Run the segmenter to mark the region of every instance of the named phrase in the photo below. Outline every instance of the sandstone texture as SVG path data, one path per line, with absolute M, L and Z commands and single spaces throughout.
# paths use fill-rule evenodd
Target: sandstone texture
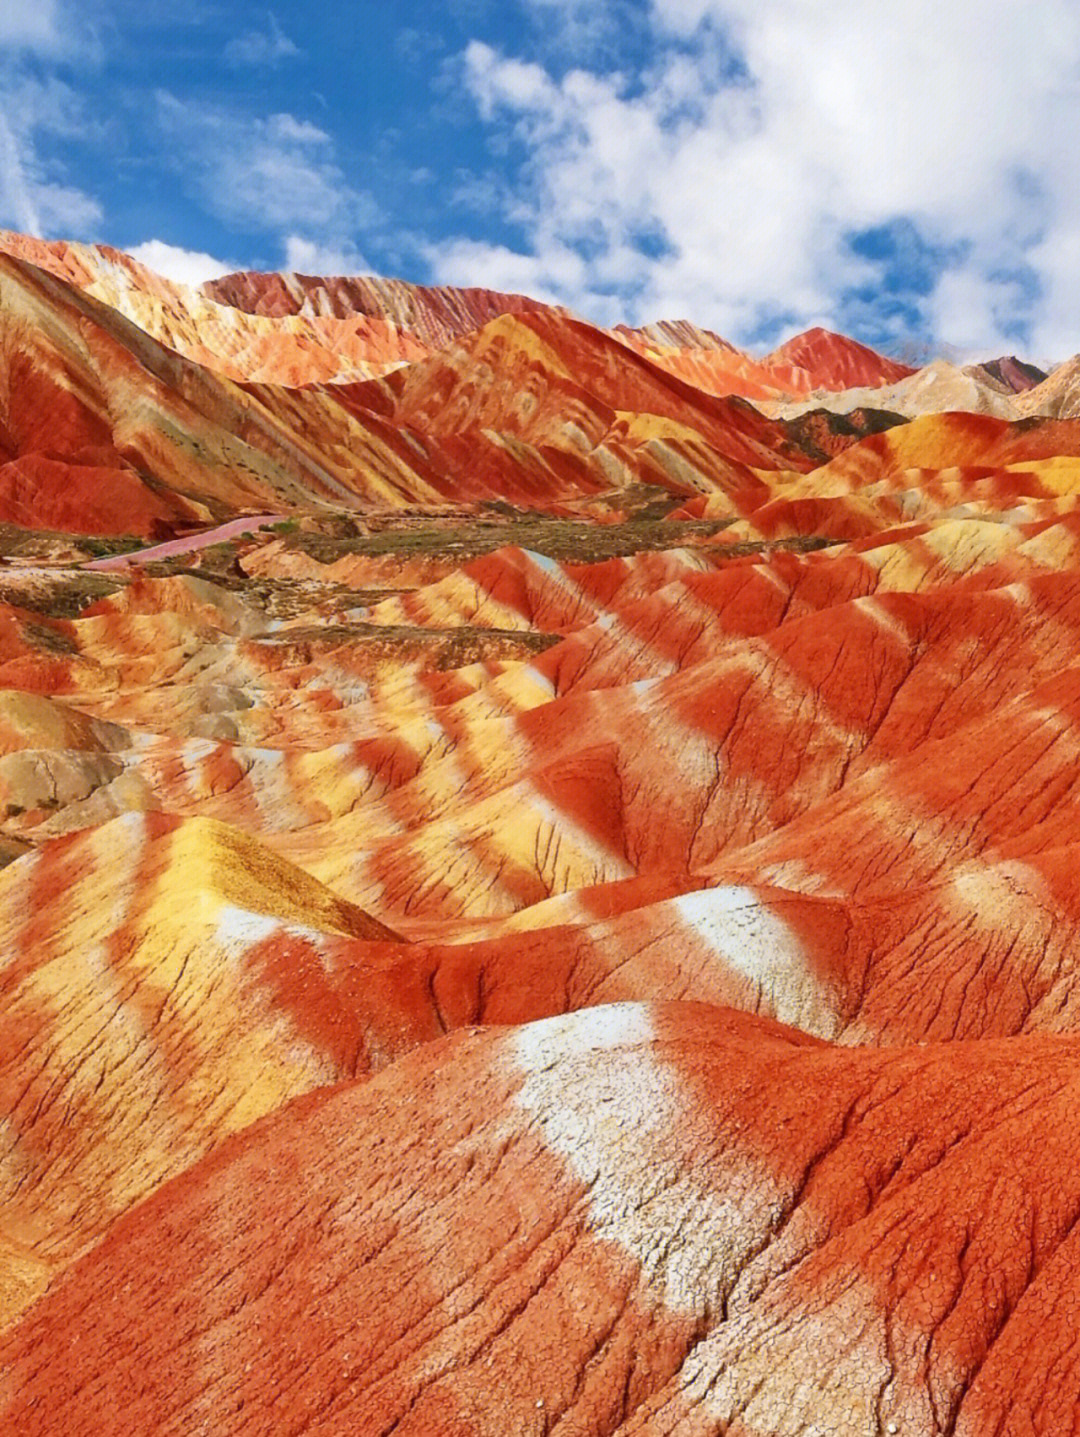
M 1075 360 L 1046 375 L 1018 358 L 915 370 L 819 329 L 755 358 L 686 319 L 605 330 L 529 298 L 368 278 L 241 274 L 185 291 L 112 250 L 0 236 L 0 1431 L 35 1437 L 390 1437 L 820 1437 L 827 1433 L 1047 1437 L 1078 1431 L 1080 1103 L 1080 431 Z

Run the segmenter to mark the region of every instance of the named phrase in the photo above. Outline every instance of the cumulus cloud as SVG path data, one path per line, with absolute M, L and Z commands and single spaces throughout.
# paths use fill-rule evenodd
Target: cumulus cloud
M 238 267 L 223 262 L 204 252 L 191 250 L 155 238 L 133 246 L 125 247 L 128 253 L 140 263 L 156 273 L 174 282 L 194 287 L 208 280 L 220 277 L 233 271 Z
M 303 236 L 294 234 L 286 236 L 284 248 L 284 268 L 288 271 L 317 276 L 338 276 L 370 273 L 371 267 L 359 252 L 351 245 L 327 245 Z
M 601 319 L 617 308 L 638 320 L 686 314 L 746 342 L 818 321 L 841 326 L 854 315 L 884 342 L 921 329 L 974 350 L 1013 347 L 1027 339 L 1041 350 L 1057 349 L 1080 330 L 1080 193 L 1071 151 L 1080 105 L 1080 10 L 1070 1 L 914 0 L 886 11 L 852 0 L 822 6 L 807 0 L 650 0 L 648 65 L 585 65 L 566 70 L 473 41 L 462 58 L 464 82 L 480 116 L 522 145 L 527 158 L 504 214 L 531 237 L 519 250 L 456 238 L 432 251 L 429 262 L 440 281 L 492 272 L 540 288 Z M 895 252 L 865 237 L 910 232 L 934 260 L 904 287 Z M 557 0 L 532 0 L 554 23 Z M 561 0 L 573 22 L 577 6 Z
M 266 30 L 252 30 L 236 37 L 227 44 L 224 51 L 225 59 L 232 65 L 262 68 L 273 68 L 285 60 L 299 56 L 301 52 L 294 42 L 283 32 L 274 14 L 270 12 Z

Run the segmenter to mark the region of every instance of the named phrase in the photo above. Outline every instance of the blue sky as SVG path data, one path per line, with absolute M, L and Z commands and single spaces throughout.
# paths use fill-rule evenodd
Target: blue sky
M 233 267 L 374 271 L 421 281 L 491 285 L 556 299 L 599 321 L 689 317 L 760 349 L 813 322 L 835 326 L 896 353 L 910 344 L 971 354 L 1015 349 L 1049 360 L 1080 349 L 1080 169 L 1074 154 L 1080 107 L 1080 8 L 1071 0 L 912 0 L 890 8 L 846 0 L 510 0 L 267 5 L 195 0 L 184 10 L 163 0 L 0 0 L 0 224 L 53 236 L 105 241 L 133 251 L 163 271 L 194 280 Z

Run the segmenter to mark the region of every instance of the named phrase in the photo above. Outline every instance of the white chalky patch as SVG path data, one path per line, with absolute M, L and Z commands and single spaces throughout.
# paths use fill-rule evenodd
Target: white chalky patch
M 215 934 L 215 943 L 231 956 L 235 956 L 259 944 L 275 934 L 283 934 L 285 926 L 279 918 L 253 912 L 231 905 L 225 905 L 219 911 Z
M 560 565 L 556 560 L 538 551 L 526 550 L 524 552 L 535 567 L 560 582 L 564 582 L 565 578 Z
M 327 664 L 321 672 L 313 675 L 305 681 L 305 688 L 308 692 L 319 691 L 330 691 L 343 705 L 367 703 L 371 698 L 371 689 L 368 683 L 334 665 Z
M 260 818 L 269 830 L 291 827 L 304 827 L 311 823 L 311 814 L 298 799 L 298 791 L 291 777 L 284 752 L 276 749 L 247 749 L 240 757 L 250 764 L 246 775 Z
M 877 625 L 892 635 L 906 647 L 911 643 L 910 635 L 895 615 L 891 613 L 882 601 L 874 596 L 864 596 L 853 601 L 853 607 L 869 616 Z
M 658 1059 L 653 1049 L 656 1039 L 650 1005 L 627 1003 L 594 1008 L 524 1026 L 512 1038 L 514 1061 L 526 1076 L 516 1100 L 540 1129 L 546 1146 L 566 1162 L 574 1178 L 587 1189 L 590 1227 L 595 1236 L 616 1244 L 639 1262 L 644 1277 L 669 1309 L 695 1315 L 716 1314 L 735 1277 L 780 1211 L 780 1197 L 768 1168 L 718 1135 L 715 1117 L 688 1094 L 676 1068 Z M 709 1156 L 720 1143 L 725 1147 L 722 1164 Z
M 678 916 L 722 962 L 754 983 L 778 1020 L 815 1035 L 831 1039 L 839 1032 L 841 1021 L 820 984 L 808 969 L 805 952 L 795 932 L 751 889 L 735 886 L 691 892 L 670 901 Z
M 1024 608 L 1030 607 L 1032 603 L 1032 596 L 1030 586 L 1025 581 L 1016 581 L 1002 588 L 999 592 L 1003 594 L 1008 594 L 1019 607 Z
M 550 678 L 536 669 L 532 664 L 524 666 L 521 671 L 521 676 L 528 679 L 532 683 L 538 686 L 549 695 L 554 696 L 556 691 L 555 686 Z
M 107 916 L 117 929 L 133 912 L 137 913 L 146 895 L 140 872 L 146 847 L 153 841 L 150 831 L 151 815 L 147 812 L 134 811 L 124 815 L 121 820 L 125 828 L 132 833 L 133 841 L 126 852 L 117 850 L 110 841 L 103 856 L 96 850 L 101 872 L 111 874 L 114 886 L 115 902 L 113 913 Z M 112 825 L 107 825 L 96 831 L 107 839 Z
M 628 1002 L 591 1008 L 535 1022 L 522 1028 L 515 1041 L 518 1057 L 528 1070 L 545 1071 L 565 1059 L 587 1052 L 599 1052 L 651 1044 L 656 1037 L 649 1004 Z
M 442 724 L 436 718 L 430 717 L 424 720 L 424 725 L 435 747 L 444 746 L 447 752 L 453 751 L 456 747 L 456 742 L 447 732 Z
M 128 731 L 131 739 L 123 753 L 127 754 L 144 753 L 159 746 L 162 741 L 159 735 L 149 732 L 132 729 Z
M 754 876 L 763 884 L 780 888 L 785 888 L 798 893 L 821 896 L 843 896 L 845 888 L 835 880 L 821 873 L 799 856 L 776 862 L 763 864 Z
M 218 741 L 205 738 L 193 738 L 185 741 L 181 746 L 181 753 L 185 762 L 185 766 L 197 764 L 214 754 L 220 746 Z
M 986 865 L 976 862 L 958 869 L 952 877 L 950 885 L 954 899 L 964 908 L 968 925 L 996 930 L 1007 917 L 1018 923 L 1031 916 L 1031 909 L 1037 905 L 1052 913 L 1057 908 L 1054 899 L 1043 877 L 1037 870 L 1017 859 Z
M 299 1070 L 327 1083 L 337 1080 L 341 1075 L 327 1054 L 316 1044 L 299 1035 L 287 1013 L 276 1010 L 269 990 L 260 984 L 247 986 L 247 1001 L 255 1003 L 260 1012 L 261 1036 L 249 1038 L 250 1057 L 265 1053 L 281 1078 L 289 1076 L 282 1064 L 295 1064 Z M 243 975 L 240 961 L 249 950 L 271 937 L 304 942 L 314 953 L 326 974 L 333 972 L 328 957 L 327 935 L 306 925 L 290 923 L 227 904 L 220 910 L 214 938 L 221 955 L 233 966 L 234 974 Z
M 919 1343 L 904 1343 L 893 1349 L 889 1310 L 869 1281 L 851 1263 L 843 1268 L 827 1303 L 797 1304 L 780 1320 L 764 1298 L 746 1305 L 734 1298 L 728 1321 L 716 1327 L 689 1355 L 671 1388 L 678 1392 L 679 1410 L 696 1410 L 704 1426 L 711 1418 L 714 1430 L 727 1430 L 730 1423 L 745 1431 L 780 1437 L 823 1437 L 827 1434 L 928 1434 L 942 1431 L 932 1404 Z
M 643 696 L 656 687 L 660 680 L 656 677 L 647 677 L 632 682 L 627 686 L 632 693 L 637 696 Z
M 771 568 L 768 562 L 756 566 L 756 572 L 758 572 L 769 581 L 778 589 L 786 594 L 790 592 L 790 585 Z
M 621 626 L 621 621 L 618 615 L 602 606 L 565 573 L 560 563 L 546 555 L 530 550 L 524 550 L 528 557 L 535 566 L 557 582 L 560 588 L 573 597 L 579 604 L 583 613 L 596 615 L 589 622 L 605 632 Z
M 144 843 L 150 841 L 150 837 L 148 829 L 148 817 L 144 812 L 132 810 L 119 816 L 108 825 L 111 836 L 127 834 L 132 842 Z
M 330 960 L 333 944 L 332 936 L 323 931 L 304 924 L 286 922 L 272 916 L 259 914 L 227 904 L 219 911 L 214 940 L 228 956 L 238 956 L 269 938 L 276 936 L 284 940 L 302 942 L 318 959 L 325 973 L 330 974 L 335 970 Z

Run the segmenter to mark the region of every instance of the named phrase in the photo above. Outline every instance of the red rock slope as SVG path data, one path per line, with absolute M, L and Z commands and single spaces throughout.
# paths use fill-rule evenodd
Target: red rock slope
M 567 311 L 522 296 L 475 289 L 423 286 L 372 277 L 313 277 L 294 274 L 239 273 L 205 283 L 199 291 L 168 281 L 114 248 L 57 241 L 47 242 L 0 230 L 0 252 L 30 262 L 109 305 L 165 345 L 231 379 L 290 385 L 365 380 L 444 348 L 503 315 L 552 314 L 567 320 Z M 841 336 L 818 330 L 799 336 L 760 361 L 715 335 L 686 321 L 662 322 L 636 329 L 616 325 L 613 336 L 669 373 L 712 395 L 736 394 L 756 401 L 794 398 L 815 391 L 887 385 L 915 372 Z
M 847 337 L 819 328 L 815 328 L 791 338 L 765 358 L 764 364 L 781 376 L 787 366 L 803 373 L 806 390 L 819 389 L 834 391 L 892 384 L 916 372 L 912 367 L 886 358 Z
M 759 1018 L 681 1004 L 602 1008 L 508 1032 L 471 1032 L 427 1047 L 371 1083 L 323 1090 L 249 1130 L 131 1214 L 36 1307 L 0 1346 L 0 1407 L 11 1429 L 29 1434 L 209 1430 L 223 1434 L 369 1432 L 799 1433 L 813 1431 L 1068 1431 L 1077 1375 L 1069 1293 L 1076 1280 L 1076 1181 L 1067 1115 L 1076 1102 L 1067 1044 L 1046 1039 L 886 1051 L 830 1049 Z
M 433 350 L 440 350 L 503 315 L 569 317 L 566 311 L 516 294 L 503 294 L 478 288 L 429 287 L 373 277 L 320 278 L 294 274 L 239 273 L 204 283 L 201 294 L 218 304 L 233 306 L 245 314 L 279 319 L 301 315 L 317 322 L 329 317 L 339 320 L 360 316 L 388 323 Z M 636 329 L 620 325 L 610 332 L 619 341 L 675 376 L 713 395 L 735 394 L 752 400 L 806 395 L 812 391 L 888 385 L 915 372 L 847 338 L 818 329 L 801 334 L 764 359 L 756 359 L 711 332 L 684 321 L 663 321 Z
M 81 286 L 12 257 L 0 258 L 0 413 L 9 499 L 0 547 L 0 1430 L 26 1434 L 341 1434 L 805 1437 L 831 1432 L 1047 1437 L 1071 1431 L 1077 1382 L 1075 1077 L 1080 1027 L 1080 426 L 1066 417 L 1012 422 L 978 414 L 781 423 L 699 386 L 652 351 L 729 354 L 722 341 L 684 325 L 617 337 L 543 307 L 498 314 L 408 366 L 345 386 L 239 384 L 169 349 Z M 74 530 L 205 527 L 214 542 L 88 570 Z M 857 346 L 827 341 L 814 352 L 864 383 Z M 243 513 L 282 518 L 273 534 L 216 524 Z

